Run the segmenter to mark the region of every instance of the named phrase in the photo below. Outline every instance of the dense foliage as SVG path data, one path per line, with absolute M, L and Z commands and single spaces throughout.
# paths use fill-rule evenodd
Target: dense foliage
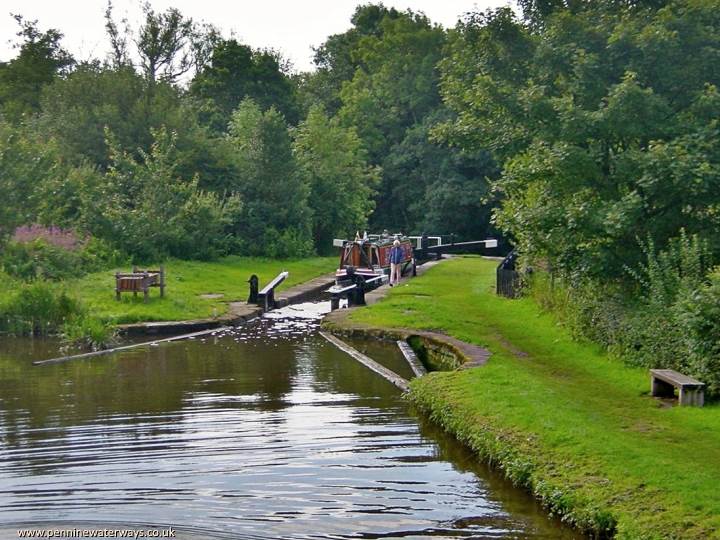
M 447 32 L 422 14 L 374 5 L 358 6 L 349 31 L 329 37 L 316 51 L 317 72 L 292 75 L 289 64 L 274 50 L 254 49 L 233 38 L 225 38 L 217 28 L 187 18 L 175 8 L 157 12 L 149 3 L 143 7 L 144 17 L 136 29 L 114 18 L 112 4 L 107 4 L 106 27 L 111 52 L 107 58 L 76 62 L 62 46 L 63 34 L 19 17 L 17 57 L 0 65 L 0 190 L 6 195 L 0 213 L 0 242 L 8 239 L 19 225 L 59 226 L 101 239 L 138 261 L 161 257 L 208 258 L 227 253 L 278 256 L 298 256 L 331 250 L 332 237 L 350 236 L 368 227 L 416 232 L 450 233 L 469 238 L 488 234 L 490 207 L 486 178 L 499 171 L 486 149 L 462 151 L 431 135 L 436 124 L 455 118 L 442 102 L 439 90 L 441 60 Z
M 494 187 L 504 199 L 497 222 L 512 235 L 525 255 L 544 257 L 557 271 L 602 277 L 621 276 L 624 266 L 637 264 L 643 258 L 635 239 L 650 237 L 662 247 L 683 228 L 717 242 L 718 145 L 717 125 L 720 37 L 716 2 L 672 1 L 659 10 L 644 3 L 628 5 L 585 2 L 573 3 L 574 9 L 558 9 L 543 17 L 539 29 L 522 22 L 508 8 L 470 19 L 452 33 L 449 58 L 444 61 L 443 90 L 449 104 L 458 111 L 459 119 L 446 125 L 443 133 L 463 148 L 492 148 L 503 165 L 503 174 Z
M 716 277 L 707 275 L 719 255 L 720 149 L 718 142 L 720 23 L 717 2 L 705 0 L 623 2 L 521 2 L 523 18 L 508 8 L 472 15 L 449 34 L 447 56 L 441 61 L 443 98 L 458 117 L 437 127 L 434 134 L 466 151 L 490 149 L 503 171 L 491 187 L 500 201 L 495 222 L 511 237 L 527 264 L 549 269 L 550 281 L 534 278 L 535 295 L 562 314 L 579 334 L 594 339 L 633 362 L 653 367 L 673 367 L 705 380 L 713 393 L 720 393 L 717 352 L 712 345 L 718 320 L 711 306 Z
M 357 7 L 348 31 L 331 36 L 315 50 L 315 72 L 296 74 L 276 51 L 254 49 L 172 9 L 158 13 L 148 4 L 137 30 L 114 20 L 111 4 L 105 14 L 111 57 L 77 63 L 62 46 L 62 34 L 19 17 L 18 55 L 0 66 L 0 240 L 6 245 L 2 266 L 16 275 L 53 277 L 70 263 L 52 248 L 6 243 L 19 225 L 59 226 L 138 260 L 162 257 L 209 258 L 228 253 L 296 257 L 328 251 L 333 237 L 351 235 L 365 227 L 442 234 L 471 239 L 501 232 L 515 245 L 528 265 L 548 270 L 547 287 L 536 272 L 535 294 L 565 317 L 581 335 L 597 340 L 637 364 L 677 367 L 707 380 L 715 392 L 720 388 L 714 337 L 720 324 L 713 304 L 719 281 L 713 266 L 720 253 L 720 93 L 720 3 L 716 0 L 519 0 L 517 6 L 467 14 L 453 29 L 444 29 L 419 13 L 370 4 Z

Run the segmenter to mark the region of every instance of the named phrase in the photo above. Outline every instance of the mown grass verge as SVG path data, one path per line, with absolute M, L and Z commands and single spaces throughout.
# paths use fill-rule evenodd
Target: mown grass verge
M 592 535 L 626 538 L 720 538 L 720 497 L 716 496 L 720 480 L 720 407 L 713 403 L 703 409 L 668 407 L 649 396 L 649 378 L 646 370 L 628 367 L 591 344 L 575 342 L 564 328 L 529 299 L 509 300 L 494 296 L 495 262 L 474 258 L 449 260 L 402 287 L 394 288 L 386 299 L 373 306 L 352 312 L 350 322 L 374 326 L 403 327 L 443 331 L 457 338 L 489 348 L 493 354 L 486 366 L 462 371 L 433 373 L 411 383 L 411 398 L 418 407 L 486 459 L 500 467 L 511 480 L 530 489 L 552 512 Z
M 165 297 L 160 298 L 158 289 L 151 289 L 149 302 L 144 303 L 141 293 L 136 299 L 132 294 L 124 293 L 120 301 L 115 300 L 115 271 L 128 272 L 130 268 L 115 269 L 89 274 L 79 279 L 66 281 L 58 285 L 79 300 L 92 318 L 112 324 L 152 321 L 166 321 L 208 318 L 225 314 L 230 302 L 247 300 L 248 293 L 248 279 L 251 274 L 257 274 L 262 286 L 281 271 L 289 270 L 289 278 L 280 286 L 279 291 L 332 271 L 335 267 L 336 257 L 318 257 L 293 260 L 280 260 L 232 256 L 210 262 L 171 260 L 165 263 L 167 287 Z M 5 276 L 0 279 L 0 305 L 18 288 L 20 284 Z M 214 298 L 202 298 L 206 294 L 222 296 Z M 154 269 L 158 265 L 149 265 Z

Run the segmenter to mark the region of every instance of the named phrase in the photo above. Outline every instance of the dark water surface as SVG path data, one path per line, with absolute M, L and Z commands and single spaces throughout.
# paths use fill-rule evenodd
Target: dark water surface
M 291 307 L 232 333 L 138 349 L 107 357 L 36 367 L 30 361 L 55 356 L 59 345 L 51 340 L 0 339 L 0 537 L 15 538 L 16 524 L 105 526 L 115 524 L 174 526 L 187 538 L 569 538 L 573 535 L 545 517 L 531 499 L 477 463 L 463 447 L 415 415 L 393 386 L 320 338 L 315 331 L 325 306 L 317 304 Z M 393 344 L 368 344 L 368 354 L 401 371 Z

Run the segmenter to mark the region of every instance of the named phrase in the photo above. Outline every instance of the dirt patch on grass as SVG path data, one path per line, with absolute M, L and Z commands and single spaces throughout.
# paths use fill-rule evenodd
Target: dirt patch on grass
M 499 336 L 498 339 L 503 348 L 507 349 L 510 352 L 515 356 L 519 358 L 528 358 L 529 354 L 526 352 L 521 350 L 516 347 L 511 343 L 505 339 Z

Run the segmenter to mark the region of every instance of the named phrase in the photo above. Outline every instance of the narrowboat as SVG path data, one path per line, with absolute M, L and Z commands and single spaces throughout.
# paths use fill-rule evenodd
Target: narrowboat
M 415 275 L 416 266 L 412 239 L 399 234 L 393 235 L 385 234 L 379 235 L 372 235 L 356 236 L 356 240 L 335 240 L 334 245 L 341 248 L 339 266 L 336 272 L 336 281 L 339 284 L 359 277 L 367 280 L 386 282 L 389 275 L 390 267 L 390 252 L 395 240 L 399 240 L 403 255 L 402 266 L 403 275 L 411 268 Z

